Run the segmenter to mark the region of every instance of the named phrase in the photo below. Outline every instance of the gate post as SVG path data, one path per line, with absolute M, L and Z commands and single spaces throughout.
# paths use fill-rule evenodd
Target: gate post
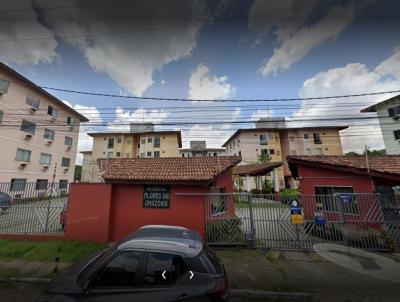
M 251 247 L 254 248 L 256 247 L 255 240 L 255 232 L 254 221 L 252 205 L 252 195 L 250 192 L 248 196 L 249 212 L 250 220 L 251 238 Z
M 348 246 L 348 241 L 346 232 L 348 231 L 344 230 L 345 221 L 345 217 L 343 209 L 343 204 L 339 193 L 336 193 L 335 196 L 335 201 L 338 208 L 339 218 L 340 229 L 343 240 L 343 245 Z

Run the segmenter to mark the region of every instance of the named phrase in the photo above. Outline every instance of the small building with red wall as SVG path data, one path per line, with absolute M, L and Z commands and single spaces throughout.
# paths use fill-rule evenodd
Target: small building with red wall
M 69 240 L 79 240 L 97 242 L 110 242 L 117 241 L 144 225 L 154 224 L 177 225 L 197 230 L 203 237 L 205 232 L 206 206 L 204 194 L 217 191 L 231 194 L 233 190 L 231 168 L 241 161 L 240 157 L 226 157 L 162 158 L 114 159 L 99 159 L 99 164 L 104 183 L 76 183 L 71 186 L 69 201 L 65 237 Z M 234 211 L 232 201 L 228 201 L 223 206 L 225 212 L 231 215 Z
M 326 203 L 334 204 L 335 200 L 327 200 L 331 196 L 338 196 L 338 194 L 352 194 L 357 201 L 357 212 L 349 205 L 349 210 L 347 215 L 345 211 L 345 220 L 375 220 L 380 214 L 380 205 L 382 201 L 378 196 L 384 196 L 385 202 L 390 201 L 396 202 L 393 187 L 400 185 L 400 156 L 369 156 L 369 158 L 362 156 L 292 156 L 286 157 L 293 176 L 299 181 L 299 187 L 301 194 L 305 218 L 312 218 L 317 209 L 318 202 L 323 198 Z M 327 211 L 330 218 L 337 217 L 337 211 Z

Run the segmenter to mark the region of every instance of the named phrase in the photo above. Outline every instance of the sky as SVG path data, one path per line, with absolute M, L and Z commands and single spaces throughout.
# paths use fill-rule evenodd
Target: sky
M 314 0 L 241 0 L 113 0 L 15 0 L 0 2 L 0 60 L 41 86 L 117 95 L 121 98 L 77 94 L 47 90 L 90 119 L 89 124 L 82 124 L 78 147 L 78 151 L 91 150 L 92 139 L 85 133 L 99 131 L 127 131 L 129 122 L 154 122 L 158 130 L 182 130 L 184 148 L 188 146 L 190 140 L 206 140 L 209 147 L 219 147 L 237 128 L 252 128 L 257 119 L 265 117 L 287 117 L 289 127 L 317 125 L 349 125 L 348 129 L 341 131 L 343 151 L 361 151 L 365 145 L 375 150 L 384 147 L 377 119 L 353 119 L 375 115 L 360 113 L 361 109 L 396 94 L 387 94 L 360 97 L 311 100 L 305 98 L 400 90 L 400 2 L 393 0 L 338 1 Z M 274 101 L 254 102 L 237 100 L 272 99 L 298 97 L 297 101 Z M 142 97 L 179 98 L 186 101 L 147 100 Z M 215 100 L 236 100 L 231 102 L 215 102 Z M 139 98 L 131 99 L 124 96 L 134 96 Z

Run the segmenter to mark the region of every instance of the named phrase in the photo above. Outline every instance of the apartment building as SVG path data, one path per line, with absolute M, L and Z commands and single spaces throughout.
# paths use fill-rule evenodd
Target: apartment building
M 91 153 L 87 152 L 84 156 L 85 164 L 82 168 L 82 174 L 85 175 L 84 181 L 97 182 L 101 181 L 100 172 L 98 166 L 97 160 L 101 158 L 147 158 L 170 157 L 179 157 L 179 150 L 182 146 L 181 135 L 181 131 L 154 131 L 144 132 L 140 131 L 138 132 L 123 132 L 88 133 L 89 136 L 93 137 L 93 145 Z
M 222 156 L 226 155 L 225 148 L 208 148 L 206 144 L 206 141 L 190 141 L 190 148 L 183 148 L 179 150 L 179 153 L 181 157 L 205 157 L 218 156 Z
M 11 190 L 21 190 L 25 188 L 27 182 L 36 182 L 36 188 L 47 187 L 47 184 L 53 180 L 53 174 L 55 174 L 55 181 L 63 186 L 73 180 L 80 122 L 85 122 L 89 120 L 65 104 L 61 101 L 3 63 L 0 63 L 0 153 L 1 157 L 0 166 L 0 182 L 11 182 Z
M 283 166 L 278 169 L 279 183 L 280 187 L 293 187 L 294 183 L 286 160 L 286 156 L 291 155 L 342 155 L 342 148 L 339 131 L 348 127 L 330 126 L 322 127 L 308 127 L 296 128 L 276 127 L 243 129 L 238 129 L 223 145 L 226 149 L 227 155 L 240 155 L 242 158 L 242 164 L 249 164 L 258 162 L 262 154 L 268 156 L 271 162 L 283 162 Z
M 400 95 L 396 96 L 388 99 L 361 110 L 361 112 L 366 113 L 375 112 L 377 113 L 384 142 L 387 155 L 400 155 Z

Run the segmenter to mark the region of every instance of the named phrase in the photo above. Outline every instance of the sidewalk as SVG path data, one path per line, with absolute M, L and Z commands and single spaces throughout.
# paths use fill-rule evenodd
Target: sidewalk
M 336 263 L 328 260 L 319 253 L 313 252 L 281 251 L 253 250 L 236 249 L 238 250 L 221 250 L 217 251 L 224 263 L 228 272 L 231 288 L 240 289 L 248 289 L 279 292 L 296 292 L 312 294 L 314 301 L 364 301 L 399 301 L 400 293 L 400 254 L 378 254 L 361 251 L 362 256 L 353 256 L 355 252 L 349 257 L 338 252 L 338 259 L 333 259 Z

